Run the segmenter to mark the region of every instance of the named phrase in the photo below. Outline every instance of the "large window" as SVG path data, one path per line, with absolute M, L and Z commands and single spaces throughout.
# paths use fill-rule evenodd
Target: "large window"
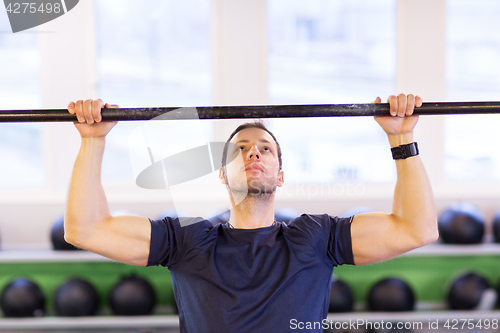
M 455 0 L 447 2 L 447 51 L 446 68 L 448 101 L 477 101 L 498 100 L 500 89 L 500 22 L 498 18 L 500 14 L 500 2 L 493 0 L 482 0 L 474 1 Z M 500 117 L 496 115 L 473 116 L 454 116 L 446 117 L 445 124 L 445 173 L 447 178 L 451 180 L 470 180 L 479 181 L 500 180 L 500 151 L 496 147 L 500 141 Z
M 22 33 L 12 34 L 8 19 L 5 11 L 0 9 L 0 110 L 36 109 L 42 107 L 42 101 L 40 79 L 40 55 L 37 38 L 37 34 Z M 0 124 L 0 188 L 30 188 L 43 186 L 45 181 L 44 165 L 42 153 L 41 132 L 42 126 L 38 124 L 25 123 L 19 124 Z
M 269 100 L 271 104 L 302 104 L 371 103 L 378 95 L 384 99 L 395 92 L 396 48 L 396 0 L 314 0 L 310 1 L 268 0 L 269 52 Z M 287 119 L 271 120 L 270 125 L 283 148 L 283 163 L 290 180 L 300 182 L 340 182 L 344 181 L 365 182 L 387 182 L 395 179 L 395 169 L 391 159 L 385 134 L 372 118 L 332 118 L 328 119 Z
M 407 2 L 392 0 L 267 0 L 266 14 L 260 4 L 251 2 L 252 9 L 267 19 L 267 56 L 259 55 L 259 59 L 247 59 L 242 65 L 252 61 L 252 67 L 267 61 L 267 102 L 263 96 L 261 103 L 276 104 L 369 103 L 378 95 L 385 101 L 388 95 L 404 91 L 407 80 L 437 92 L 435 100 L 463 101 L 472 100 L 497 100 L 500 89 L 500 20 L 500 2 L 493 0 L 451 0 L 446 2 L 446 44 L 442 43 L 444 27 L 434 36 L 423 31 L 423 36 L 437 45 L 436 58 L 445 53 L 446 61 L 436 63 L 436 74 L 442 79 L 442 69 L 446 66 L 446 98 L 440 83 L 419 74 L 404 78 L 405 72 L 414 67 L 406 54 L 412 41 L 401 37 L 409 30 L 418 37 L 422 22 L 405 21 L 405 8 L 415 6 L 428 13 L 435 3 L 413 1 L 410 6 L 397 6 Z M 90 24 L 95 21 L 96 29 L 77 30 L 81 40 L 92 40 L 95 31 L 96 51 L 85 55 L 87 64 L 96 64 L 97 82 L 91 70 L 78 72 L 78 82 L 67 91 L 73 96 L 88 96 L 97 87 L 98 96 L 121 107 L 192 106 L 213 104 L 213 81 L 222 92 L 215 97 L 229 95 L 232 104 L 239 103 L 229 88 L 241 82 L 230 76 L 212 76 L 213 64 L 233 63 L 236 46 L 229 37 L 255 27 L 255 20 L 233 22 L 225 19 L 224 31 L 210 35 L 210 27 L 218 27 L 214 18 L 233 17 L 235 9 L 229 6 L 215 15 L 210 0 L 177 1 L 171 0 L 98 0 L 85 11 L 83 5 L 57 21 L 61 24 L 72 15 Z M 283 147 L 283 163 L 287 183 L 373 183 L 368 189 L 389 188 L 385 183 L 395 181 L 395 170 L 385 134 L 372 118 L 284 119 L 267 121 Z M 419 139 L 427 169 L 438 197 L 460 196 L 462 181 L 483 182 L 484 188 L 494 190 L 494 181 L 500 180 L 500 155 L 498 151 L 500 116 L 425 117 L 418 126 L 428 132 Z M 33 30 L 12 34 L 5 10 L 0 12 L 0 109 L 44 108 L 43 100 L 53 104 L 59 98 L 65 103 L 71 98 L 57 95 L 50 82 L 40 82 L 40 72 L 53 74 L 54 81 L 64 82 L 68 69 L 43 68 L 52 65 L 50 61 L 42 63 L 42 59 L 53 59 L 60 54 L 55 47 L 58 39 L 49 40 L 50 29 Z M 54 177 L 45 170 L 44 151 L 52 155 L 50 140 L 59 140 L 59 134 L 42 124 L 0 124 L 0 172 L 8 177 L 0 177 L 0 191 L 9 196 L 13 188 L 41 187 L 54 193 L 64 186 L 50 183 Z M 110 133 L 104 160 L 103 179 L 110 190 L 120 192 L 113 184 L 133 184 L 135 174 L 129 155 L 129 140 L 138 123 L 122 122 Z M 185 148 L 200 146 L 200 131 L 192 129 L 193 121 L 166 121 L 165 132 L 181 140 Z M 228 121 L 216 122 L 217 140 L 234 130 Z M 214 141 L 214 122 L 201 121 L 205 141 Z M 83 42 L 66 50 L 77 59 L 90 47 Z M 254 38 L 244 42 L 262 49 L 263 38 Z M 224 52 L 213 52 L 211 40 L 224 46 Z M 55 156 L 69 156 L 75 152 L 63 147 Z M 444 7 L 438 5 L 438 20 L 444 19 Z M 255 96 L 258 87 L 248 85 L 249 95 Z M 396 87 L 396 76 L 404 79 Z M 182 147 L 175 142 L 169 146 Z M 60 141 L 68 139 L 61 134 Z
M 181 1 L 169 0 L 100 0 L 95 2 L 96 6 L 98 47 L 97 59 L 99 79 L 98 90 L 104 101 L 126 107 L 194 106 L 211 104 L 212 99 L 210 45 L 210 1 L 206 0 Z M 108 146 L 103 164 L 103 180 L 121 180 L 132 177 L 128 148 L 128 139 L 133 130 L 138 127 L 139 123 L 121 122 L 113 129 L 108 138 Z M 165 122 L 164 132 L 172 130 L 190 132 L 189 121 L 177 121 L 173 123 Z M 210 132 L 211 123 L 205 122 L 206 131 Z M 189 140 L 190 136 L 186 135 L 182 140 Z

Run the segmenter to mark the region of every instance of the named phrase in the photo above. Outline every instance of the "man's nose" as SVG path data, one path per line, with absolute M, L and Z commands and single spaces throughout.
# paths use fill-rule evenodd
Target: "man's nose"
M 247 155 L 247 159 L 253 159 L 260 160 L 260 153 L 257 147 L 255 146 L 254 146 L 248 151 Z

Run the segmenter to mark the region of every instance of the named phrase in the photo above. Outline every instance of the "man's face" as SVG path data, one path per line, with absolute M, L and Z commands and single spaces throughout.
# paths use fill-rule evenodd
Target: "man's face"
M 227 160 L 232 162 L 226 165 L 226 178 L 221 168 L 219 176 L 221 182 L 228 185 L 233 194 L 237 192 L 242 193 L 248 193 L 252 195 L 270 194 L 275 191 L 277 186 L 282 186 L 283 182 L 283 172 L 279 168 L 277 145 L 271 135 L 264 130 L 257 128 L 248 128 L 239 132 L 231 139 L 227 155 Z

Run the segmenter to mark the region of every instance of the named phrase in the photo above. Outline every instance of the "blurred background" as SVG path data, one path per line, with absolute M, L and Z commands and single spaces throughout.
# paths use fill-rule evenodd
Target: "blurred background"
M 124 107 L 295 104 L 370 103 L 379 95 L 383 101 L 393 93 L 419 94 L 426 101 L 499 101 L 500 83 L 500 2 L 492 0 L 202 0 L 181 1 L 165 0 L 86 0 L 60 18 L 30 30 L 12 34 L 6 12 L 0 9 L 0 109 L 66 108 L 70 101 L 101 98 L 106 102 Z M 281 208 L 293 207 L 297 212 L 341 214 L 351 207 L 362 206 L 390 213 L 396 174 L 386 136 L 372 118 L 266 119 L 282 147 L 285 186 L 278 191 L 276 207 Z M 51 249 L 49 228 L 63 212 L 70 174 L 79 146 L 79 137 L 72 124 L 40 123 L 0 124 L 0 234 L 2 250 L 28 250 Z M 486 240 L 492 235 L 491 221 L 500 204 L 500 150 L 495 148 L 500 141 L 499 116 L 429 116 L 420 118 L 416 136 L 434 191 L 438 214 L 458 200 L 474 203 L 485 214 Z M 127 210 L 154 219 L 174 205 L 169 190 L 147 190 L 136 187 L 128 149 L 128 138 L 138 123 L 122 121 L 108 136 L 102 178 L 111 208 Z M 241 121 L 205 121 L 201 123 L 208 141 L 224 141 Z M 191 202 L 197 214 L 204 217 L 217 211 L 210 187 L 201 184 Z M 190 121 L 177 121 L 165 128 L 190 134 Z M 499 272 L 489 277 L 500 280 Z
M 65 108 L 70 101 L 95 97 L 124 107 L 288 104 L 367 103 L 379 96 L 384 100 L 391 94 L 404 93 L 420 94 L 426 101 L 496 101 L 500 87 L 500 38 L 496 16 L 500 11 L 500 4 L 493 0 L 407 1 L 384 0 L 370 1 L 293 1 L 275 0 L 248 2 L 198 0 L 182 3 L 166 0 L 100 0 L 80 3 L 77 10 L 36 28 L 16 34 L 11 33 L 6 13 L 0 10 L 0 109 Z M 282 146 L 286 185 L 278 199 L 285 207 L 291 200 L 307 211 L 320 209 L 337 215 L 354 202 L 388 210 L 395 179 L 395 170 L 385 135 L 371 118 L 345 118 L 315 119 L 266 119 Z M 71 124 L 0 124 L 0 172 L 0 203 L 2 219 L 11 242 L 44 242 L 35 231 L 50 218 L 49 207 L 56 207 L 59 214 L 64 202 L 71 168 L 79 146 L 79 138 Z M 416 133 L 424 161 L 433 185 L 438 206 L 446 206 L 449 200 L 479 200 L 487 215 L 492 216 L 500 191 L 500 151 L 496 149 L 498 116 L 475 116 L 421 117 Z M 147 203 L 154 214 L 168 206 L 169 192 L 144 191 L 136 187 L 128 152 L 128 138 L 137 123 L 121 122 L 109 135 L 103 170 L 103 180 L 111 205 Z M 202 121 L 207 139 L 224 141 L 239 121 Z M 189 133 L 189 121 L 177 121 L 173 127 L 181 133 Z M 32 235 L 18 227 L 36 218 Z M 200 203 L 198 214 L 203 215 L 211 206 L 210 199 Z M 33 208 L 24 210 L 25 218 L 8 208 L 13 205 Z M 310 184 L 317 185 L 317 194 L 305 189 Z
M 496 101 L 500 83 L 500 40 L 496 16 L 500 11 L 500 4 L 493 0 L 407 1 L 384 0 L 370 1 L 287 1 L 275 0 L 247 2 L 197 0 L 183 3 L 166 0 L 101 0 L 80 3 L 77 10 L 36 28 L 16 34 L 11 34 L 6 13 L 0 11 L 0 74 L 0 109 L 65 108 L 71 100 L 96 98 L 125 107 L 277 104 L 368 103 L 380 95 L 384 101 L 390 94 L 412 93 L 421 95 L 425 101 Z M 318 202 L 335 201 L 322 209 L 337 214 L 354 200 L 377 206 L 391 198 L 396 173 L 385 135 L 371 118 L 313 119 L 266 119 L 282 146 L 287 188 L 279 198 L 280 202 L 299 201 L 304 210 Z M 495 149 L 497 116 L 437 116 L 420 119 L 417 138 L 438 201 L 470 199 L 495 200 L 500 197 L 499 151 Z M 59 210 L 64 202 L 70 172 L 78 147 L 78 137 L 70 124 L 0 124 L 0 172 L 0 205 L 56 205 Z M 111 203 L 136 202 L 168 204 L 168 194 L 137 190 L 128 153 L 128 137 L 137 124 L 122 122 L 110 133 L 104 163 L 103 180 Z M 203 126 L 209 140 L 224 140 L 238 123 L 234 121 L 206 121 Z M 319 183 L 326 190 L 307 194 L 294 186 Z M 28 220 L 7 210 L 2 215 L 9 225 Z M 189 122 L 177 121 L 175 128 L 189 132 Z M 484 210 L 491 215 L 494 208 L 488 200 Z M 210 204 L 201 204 L 199 214 L 204 214 Z M 45 212 L 38 211 L 38 220 L 45 220 Z M 358 191 L 349 194 L 349 184 Z M 13 242 L 23 242 L 13 234 Z

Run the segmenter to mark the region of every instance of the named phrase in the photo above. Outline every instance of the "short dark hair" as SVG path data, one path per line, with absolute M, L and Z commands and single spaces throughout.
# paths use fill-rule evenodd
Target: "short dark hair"
M 265 126 L 263 122 L 259 121 L 253 122 L 248 122 L 241 125 L 236 128 L 231 134 L 226 142 L 223 150 L 222 159 L 222 166 L 225 167 L 226 163 L 228 146 L 233 137 L 239 132 L 245 129 L 252 128 L 256 128 L 261 129 L 265 131 L 271 135 L 275 142 L 277 146 L 277 151 L 279 163 L 279 169 L 282 170 L 282 164 L 281 149 L 279 144 L 276 138 L 272 132 Z

